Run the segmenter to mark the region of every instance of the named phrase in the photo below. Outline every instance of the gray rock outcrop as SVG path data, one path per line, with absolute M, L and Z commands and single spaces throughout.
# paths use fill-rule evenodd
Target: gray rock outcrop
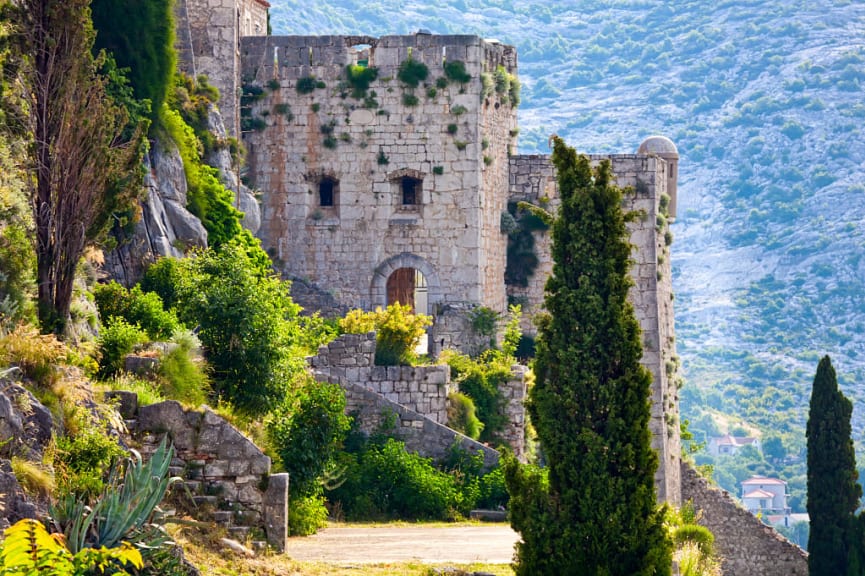
M 141 203 L 141 217 L 135 224 L 130 235 L 122 240 L 117 248 L 106 255 L 104 268 L 108 276 L 128 286 L 140 280 L 147 265 L 161 256 L 181 257 L 188 248 L 208 246 L 207 232 L 200 220 L 187 210 L 187 183 L 182 159 L 176 147 L 170 140 L 156 139 L 151 142 L 150 150 L 144 159 L 145 169 L 144 187 L 147 193 Z M 235 207 L 245 214 L 240 224 L 255 234 L 260 226 L 261 218 L 258 202 L 250 190 L 239 182 L 229 150 L 222 146 L 204 159 L 208 164 L 218 169 L 221 182 L 236 195 Z M 208 128 L 220 141 L 226 138 L 225 126 L 217 109 L 212 106 L 208 119 Z

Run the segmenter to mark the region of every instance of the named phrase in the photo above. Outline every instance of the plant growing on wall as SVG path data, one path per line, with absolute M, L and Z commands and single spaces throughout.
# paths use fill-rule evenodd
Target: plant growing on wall
M 528 286 L 529 278 L 533 276 L 539 263 L 535 248 L 534 232 L 546 230 L 550 227 L 541 216 L 529 209 L 529 206 L 522 207 L 523 203 L 517 204 L 511 202 L 508 206 L 508 212 L 515 221 L 515 227 L 506 222 L 509 226 L 505 280 L 506 284 L 518 286 Z
M 367 67 L 355 65 L 348 65 L 346 68 L 346 79 L 351 88 L 351 96 L 355 99 L 359 100 L 364 99 L 371 83 L 378 77 L 378 69 L 374 67 Z
M 466 70 L 465 63 L 458 60 L 453 60 L 451 61 L 445 61 L 444 68 L 445 76 L 448 80 L 463 84 L 468 83 L 472 77 Z
M 417 87 L 428 78 L 429 70 L 425 64 L 410 57 L 400 64 L 397 77 L 402 83 L 412 89 Z

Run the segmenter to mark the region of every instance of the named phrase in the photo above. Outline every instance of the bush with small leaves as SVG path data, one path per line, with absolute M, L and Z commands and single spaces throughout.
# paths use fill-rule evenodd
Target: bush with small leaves
M 103 328 L 98 340 L 100 359 L 99 377 L 104 378 L 110 378 L 122 370 L 125 357 L 133 351 L 136 345 L 148 342 L 147 333 L 134 325 L 129 324 L 123 317 L 110 317 L 108 321 L 107 327 Z

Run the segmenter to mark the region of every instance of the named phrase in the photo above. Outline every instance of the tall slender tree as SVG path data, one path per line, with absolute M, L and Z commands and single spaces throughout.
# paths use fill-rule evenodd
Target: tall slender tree
M 658 464 L 649 432 L 651 375 L 639 362 L 642 354 L 639 327 L 629 300 L 631 251 L 620 189 L 613 185 L 609 161 L 592 170 L 588 160 L 556 137 L 552 159 L 558 174 L 561 207 L 552 227 L 554 268 L 546 287 L 546 318 L 540 328 L 535 366 L 536 382 L 530 394 L 529 412 L 548 464 L 548 478 L 511 460 L 505 466 L 511 496 L 511 522 L 521 536 L 515 568 L 519 575 L 579 574 L 588 576 L 663 575 L 671 572 L 671 547 L 663 526 L 663 511 L 657 507 L 653 476 Z
M 39 316 L 44 331 L 62 332 L 69 316 L 76 267 L 86 247 L 103 234 L 114 210 L 137 193 L 140 175 L 138 139 L 123 137 L 128 115 L 106 93 L 106 79 L 99 74 L 100 59 L 92 54 L 94 35 L 88 0 L 16 0 L 17 31 L 23 38 L 24 65 L 21 70 L 21 84 L 29 99 L 29 129 L 32 139 L 29 167 L 33 175 L 31 204 L 35 222 Z
M 807 426 L 807 509 L 810 519 L 810 534 L 808 543 L 810 576 L 840 576 L 858 574 L 858 530 L 855 513 L 862 495 L 861 486 L 857 483 L 858 473 L 856 468 L 854 446 L 851 436 L 852 404 L 839 389 L 835 372 L 829 357 L 825 356 L 820 360 L 813 384 Z

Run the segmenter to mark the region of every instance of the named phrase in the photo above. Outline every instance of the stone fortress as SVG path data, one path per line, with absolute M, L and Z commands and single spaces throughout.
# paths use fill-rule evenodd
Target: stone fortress
M 368 309 L 398 301 L 435 318 L 428 334 L 431 354 L 446 345 L 471 350 L 478 340 L 472 326 L 472 312 L 483 307 L 504 315 L 509 303 L 520 303 L 527 319 L 542 309 L 544 283 L 552 268 L 549 235 L 542 229 L 531 230 L 535 267 L 515 281 L 508 271 L 509 234 L 521 223 L 514 220 L 514 207 L 519 200 L 554 210 L 558 202 L 554 169 L 548 156 L 517 154 L 517 55 L 516 48 L 475 36 L 418 34 L 403 36 L 267 36 L 267 3 L 263 0 L 177 0 L 177 45 L 185 71 L 204 76 L 221 91 L 220 108 L 229 133 L 241 136 L 248 151 L 246 182 L 260 193 L 261 221 L 256 233 L 284 277 L 293 281 L 292 296 L 307 309 L 334 313 L 357 307 Z M 595 162 L 610 160 L 619 185 L 633 188 L 624 208 L 642 213 L 629 227 L 634 250 L 632 301 L 642 330 L 645 365 L 653 375 L 651 431 L 660 462 L 656 478 L 659 500 L 676 505 L 688 499 L 700 504 L 729 574 L 807 574 L 801 550 L 792 546 L 696 478 L 680 457 L 678 384 L 669 247 L 672 237 L 667 226 L 676 214 L 678 153 L 672 141 L 656 135 L 643 142 L 634 154 L 589 156 Z M 441 409 L 430 375 L 411 392 L 434 413 L 417 415 L 392 387 L 409 376 L 384 372 L 377 376 L 344 350 L 356 348 L 368 356 L 368 344 L 337 341 L 311 361 L 317 377 L 340 381 L 351 400 L 370 394 L 399 408 L 403 427 L 421 429 L 437 427 Z M 391 399 L 372 389 L 387 385 Z M 523 397 L 518 383 L 513 383 L 514 399 Z M 351 375 L 366 374 L 359 388 Z

